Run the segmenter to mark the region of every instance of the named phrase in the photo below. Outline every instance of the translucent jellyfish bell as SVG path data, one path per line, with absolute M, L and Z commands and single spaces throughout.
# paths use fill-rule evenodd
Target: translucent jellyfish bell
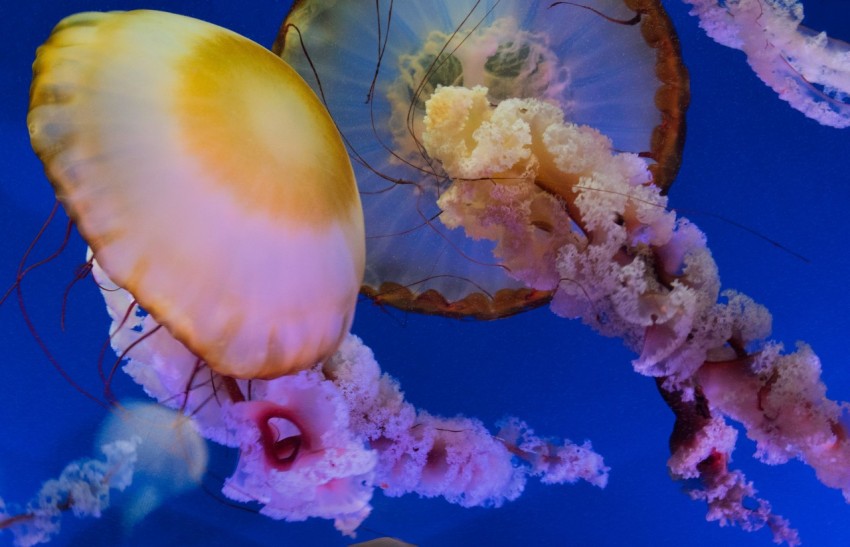
M 122 503 L 123 523 L 126 528 L 130 528 L 140 522 L 151 512 L 171 498 L 200 485 L 207 468 L 209 456 L 205 442 L 198 432 L 195 425 L 188 417 L 153 402 L 125 401 L 102 424 L 98 433 L 97 447 L 118 441 L 134 439 L 138 442 L 135 453 L 134 476 Z
M 222 28 L 185 17 L 152 11 L 77 14 L 62 21 L 40 49 L 35 62 L 28 122 L 33 145 L 60 200 L 109 278 L 125 289 L 172 334 L 219 373 L 244 378 L 269 378 L 307 368 L 331 355 L 349 329 L 364 267 L 362 211 L 349 159 L 333 122 L 306 83 L 280 59 L 255 43 Z
M 491 1 L 341 2 L 304 0 L 296 3 L 284 22 L 274 48 L 321 96 L 343 135 L 355 165 L 367 226 L 367 264 L 363 291 L 377 300 L 411 310 L 454 316 L 489 318 L 506 316 L 547 302 L 552 286 L 534 290 L 514 280 L 493 252 L 494 242 L 467 237 L 461 228 L 452 229 L 442 223 L 437 199 L 451 182 L 437 163 L 427 156 L 420 142 L 425 101 L 439 85 L 486 86 L 492 105 L 511 97 L 544 99 L 564 109 L 570 122 L 589 125 L 612 138 L 616 150 L 639 153 L 651 161 L 655 184 L 666 189 L 677 172 L 684 136 L 684 113 L 688 100 L 688 82 L 673 28 L 659 0 L 588 0 L 584 2 Z M 547 237 L 547 222 L 543 218 L 539 223 L 540 237 Z

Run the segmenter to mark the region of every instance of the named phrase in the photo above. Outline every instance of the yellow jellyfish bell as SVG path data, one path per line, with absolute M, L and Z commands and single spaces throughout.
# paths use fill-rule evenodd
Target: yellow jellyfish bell
M 305 369 L 333 354 L 350 325 L 364 267 L 364 236 L 362 211 L 350 160 L 333 122 L 310 88 L 287 64 L 259 45 L 228 30 L 189 18 L 156 11 L 81 13 L 62 20 L 36 55 L 28 121 L 32 144 L 60 200 L 109 278 L 132 293 L 140 305 L 218 373 L 241 378 L 271 378 Z

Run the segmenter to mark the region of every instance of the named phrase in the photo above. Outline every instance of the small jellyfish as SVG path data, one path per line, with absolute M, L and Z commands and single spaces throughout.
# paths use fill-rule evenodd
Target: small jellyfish
M 365 292 L 379 302 L 421 312 L 489 319 L 510 315 L 548 302 L 557 279 L 541 280 L 532 288 L 516 279 L 494 242 L 468 233 L 446 222 L 438 200 L 452 182 L 438 162 L 429 157 L 421 141 L 426 101 L 439 86 L 488 87 L 491 105 L 512 97 L 539 99 L 559 106 L 573 123 L 591 125 L 612 138 L 616 150 L 639 153 L 650 160 L 655 184 L 666 189 L 677 172 L 684 136 L 684 114 L 689 98 L 687 73 L 681 62 L 676 34 L 659 0 L 596 0 L 579 3 L 526 1 L 478 2 L 331 2 L 318 0 L 297 2 L 285 20 L 274 48 L 318 92 L 337 124 L 353 158 L 367 222 Z M 563 220 L 556 198 L 535 203 L 535 223 L 541 240 L 554 239 L 552 224 Z M 556 250 L 558 241 L 544 243 Z
M 156 403 L 137 401 L 125 401 L 118 406 L 101 425 L 96 445 L 101 446 L 127 439 L 136 439 L 137 443 L 133 480 L 121 504 L 123 525 L 127 531 L 140 522 L 149 514 L 168 500 L 200 485 L 208 463 L 208 448 L 191 419 Z
M 60 201 L 111 280 L 131 292 L 137 303 L 218 373 L 241 378 L 270 378 L 308 368 L 332 355 L 349 329 L 364 268 L 363 217 L 351 165 L 333 121 L 302 78 L 268 50 L 226 29 L 185 17 L 153 11 L 76 14 L 59 23 L 34 62 L 28 122 L 32 142 Z

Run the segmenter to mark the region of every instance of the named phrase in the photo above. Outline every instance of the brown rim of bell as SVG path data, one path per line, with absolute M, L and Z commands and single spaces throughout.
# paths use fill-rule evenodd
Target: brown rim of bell
M 683 63 L 677 33 L 660 0 L 622 0 L 627 7 L 635 12 L 635 18 L 620 23 L 630 25 L 640 24 L 642 38 L 656 53 L 655 72 L 660 84 L 655 94 L 655 105 L 661 115 L 661 122 L 653 129 L 649 151 L 639 154 L 656 162 L 648 166 L 655 183 L 665 195 L 679 171 L 685 139 L 686 127 L 685 116 L 690 98 L 688 71 Z M 434 289 L 416 295 L 409 287 L 391 282 L 383 282 L 379 288 L 363 284 L 360 291 L 378 305 L 389 305 L 400 310 L 447 317 L 492 320 L 511 316 L 547 304 L 555 292 L 525 288 L 500 290 L 492 295 L 477 292 L 455 301 L 449 301 Z M 280 54 L 289 17 L 305 0 L 295 0 L 281 27 L 272 49 L 276 54 Z
M 657 162 L 649 167 L 656 185 L 666 194 L 677 174 L 680 166 L 685 141 L 686 125 L 685 116 L 690 97 L 688 72 L 682 60 L 678 37 L 671 21 L 659 0 L 624 0 L 627 6 L 634 10 L 640 16 L 642 36 L 648 45 L 656 50 L 656 75 L 661 83 L 655 95 L 655 104 L 662 116 L 662 122 L 654 128 L 651 139 L 649 157 Z

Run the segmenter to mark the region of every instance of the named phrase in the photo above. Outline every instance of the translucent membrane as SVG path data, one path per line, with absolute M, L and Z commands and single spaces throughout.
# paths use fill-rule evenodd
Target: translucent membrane
M 515 281 L 493 253 L 493 242 L 470 240 L 461 228 L 449 229 L 441 223 L 436 200 L 449 183 L 438 163 L 427 157 L 420 144 L 424 104 L 437 85 L 487 86 L 493 103 L 512 97 L 538 98 L 557 103 L 574 123 L 591 125 L 611 138 L 617 150 L 640 153 L 651 160 L 656 184 L 666 189 L 677 172 L 684 134 L 683 117 L 688 100 L 688 85 L 673 29 L 658 0 L 589 0 L 576 4 L 565 2 L 493 1 L 339 2 L 298 1 L 284 22 L 274 49 L 320 94 L 344 137 L 354 161 L 367 225 L 367 265 L 364 291 L 378 301 L 413 310 L 446 315 L 491 318 L 509 315 L 548 301 L 549 291 L 530 289 Z

